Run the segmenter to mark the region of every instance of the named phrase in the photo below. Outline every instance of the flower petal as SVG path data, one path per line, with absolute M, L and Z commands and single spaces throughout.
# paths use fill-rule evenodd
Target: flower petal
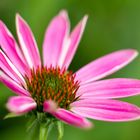
M 44 65 L 48 67 L 52 66 L 51 65 L 55 67 L 55 66 L 59 65 L 58 63 L 61 53 L 62 48 L 65 43 L 65 39 L 67 38 L 69 31 L 69 23 L 67 15 L 67 12 L 65 11 L 61 11 L 58 16 L 55 17 L 51 22 L 49 26 L 46 31 L 45 36 L 44 42 L 43 45 L 43 55 Z
M 85 83 L 97 80 L 105 77 L 106 76 L 111 74 L 117 71 L 128 64 L 129 63 L 138 55 L 138 52 L 136 50 L 130 49 L 126 49 L 128 50 L 123 50 L 112 53 L 102 57 L 90 63 L 82 68 L 76 72 L 76 80 L 80 80 L 83 83 Z
M 43 111 L 45 112 L 49 112 L 50 113 L 55 112 L 57 108 L 57 104 L 51 100 L 47 100 L 49 101 L 45 101 L 43 104 Z
M 7 105 L 7 108 L 12 112 L 16 114 L 21 114 L 26 113 L 36 108 L 36 104 L 34 100 L 30 97 L 24 96 L 17 96 L 9 98 Z
M 57 110 L 54 114 L 53 112 L 53 114 L 56 118 L 70 125 L 71 125 L 82 128 L 88 128 L 92 127 L 92 125 L 89 121 L 84 118 L 77 115 L 67 110 L 60 108 L 58 109 Z
M 77 96 L 80 96 L 80 98 L 94 98 L 98 99 L 115 98 L 119 98 L 131 96 L 138 95 L 140 94 L 140 80 L 133 79 L 121 78 L 113 78 L 115 79 L 111 79 L 103 80 L 91 83 L 86 84 L 81 86 L 78 91 L 77 94 Z
M 15 40 L 12 35 L 8 29 L 2 21 L 0 21 L 0 45 L 2 49 L 9 58 L 15 67 L 19 70 L 22 75 L 29 74 L 29 70 L 26 64 L 21 52 L 18 47 Z
M 16 16 L 16 24 L 18 37 L 21 47 L 22 50 L 29 66 L 31 68 L 37 69 L 36 68 L 41 66 L 41 64 L 40 55 L 38 50 L 37 45 L 32 32 L 28 25 L 24 20 L 18 13 Z
M 108 121 L 112 121 L 116 122 L 121 121 L 128 121 L 133 120 L 140 119 L 140 108 L 139 108 L 136 106 L 135 105 L 120 101 L 114 100 L 92 100 L 89 99 L 85 100 L 80 100 L 71 104 L 72 108 L 70 109 L 75 113 L 84 117 L 86 117 L 99 120 Z
M 25 85 L 25 81 L 23 77 L 20 73 L 12 63 L 3 52 L 4 51 L 0 50 L 0 68 L 10 77 L 18 83 L 23 83 L 21 84 Z
M 1 71 L 0 72 L 0 81 L 3 83 L 14 92 L 18 94 L 18 95 L 29 96 L 31 95 L 29 94 L 28 91 L 25 90 L 22 86 L 17 83 L 4 73 Z
M 63 59 L 60 61 L 62 61 L 61 63 L 63 64 L 63 68 L 66 68 L 66 70 L 69 66 L 72 60 L 77 49 L 79 43 L 83 34 L 85 27 L 88 17 L 87 15 L 85 16 L 84 17 L 74 29 L 69 38 L 70 42 L 68 48 L 64 48 L 62 54 L 64 54 Z

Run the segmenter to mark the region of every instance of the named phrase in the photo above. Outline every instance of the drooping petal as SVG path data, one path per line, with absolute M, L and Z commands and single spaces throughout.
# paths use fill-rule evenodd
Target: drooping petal
M 58 110 L 54 113 L 53 114 L 56 118 L 70 125 L 71 125 L 82 128 L 88 128 L 92 127 L 92 125 L 89 121 L 84 118 L 69 111 L 61 108 L 62 109 L 56 109 Z
M 26 75 L 24 74 L 28 75 L 29 73 L 29 69 L 26 64 L 26 62 L 23 57 L 21 52 L 17 45 L 15 40 L 12 35 L 8 29 L 2 21 L 0 21 L 0 45 L 2 49 L 11 61 L 13 64 L 19 71 L 22 75 Z
M 47 100 L 49 101 L 45 101 L 43 104 L 43 110 L 44 112 L 48 112 L 51 113 L 56 111 L 57 109 L 57 104 L 51 100 Z
M 128 64 L 129 63 L 138 55 L 138 52 L 136 50 L 130 49 L 126 49 L 128 50 L 123 50 L 115 52 L 112 53 L 104 56 L 88 64 L 76 72 L 76 80 L 79 80 L 83 83 L 85 83 L 97 80 L 105 77 L 106 76 L 111 74 L 117 71 Z
M 100 99 L 115 98 L 119 98 L 131 96 L 138 95 L 140 94 L 140 80 L 133 79 L 121 78 L 113 78 L 115 79 L 111 79 L 103 80 L 91 83 L 86 84 L 81 86 L 78 91 L 77 94 L 77 96 L 80 96 L 80 98 L 96 98 Z
M 34 37 L 32 32 L 28 25 L 24 20 L 18 13 L 16 16 L 16 23 L 17 33 L 20 45 L 24 55 L 28 64 L 30 68 L 32 68 L 36 69 L 36 68 L 41 66 L 41 63 L 39 51 Z
M 67 13 L 66 11 L 61 11 L 58 16 L 55 17 L 51 22 L 46 31 L 45 36 L 44 42 L 43 45 L 43 57 L 44 65 L 48 67 L 52 65 L 52 66 L 56 67 L 54 66 L 60 65 L 58 64 L 62 49 L 63 45 L 65 48 L 66 39 L 68 35 L 69 31 L 69 22 L 68 18 Z
M 15 97 L 10 97 L 7 104 L 7 108 L 12 112 L 16 114 L 23 114 L 28 112 L 36 108 L 36 106 L 37 106 L 35 101 L 30 97 L 24 96 L 13 96 Z
M 61 63 L 63 64 L 63 68 L 68 68 L 74 56 L 77 49 L 79 43 L 83 34 L 85 27 L 88 17 L 87 15 L 85 16 L 84 17 L 74 29 L 70 36 L 68 40 L 69 42 L 69 46 L 66 48 L 64 48 L 62 54 L 63 54 L 63 58 L 61 58 Z
M 71 108 L 71 110 L 75 113 L 84 117 L 100 120 L 107 121 L 112 121 L 116 122 L 121 121 L 128 121 L 135 120 L 140 118 L 140 108 L 139 108 L 136 106 L 135 105 L 120 101 L 114 100 L 92 100 L 88 99 L 90 100 L 82 100 L 72 103 Z
M 24 96 L 30 96 L 30 95 L 27 90 L 26 90 L 20 85 L 13 80 L 4 73 L 1 71 L 0 72 L 0 81 L 3 83 L 14 92 L 19 95 Z
M 25 81 L 23 77 L 17 69 L 7 57 L 2 51 L 1 49 L 0 51 L 0 69 L 1 69 L 10 77 L 18 83 L 23 83 L 21 84 L 25 85 Z

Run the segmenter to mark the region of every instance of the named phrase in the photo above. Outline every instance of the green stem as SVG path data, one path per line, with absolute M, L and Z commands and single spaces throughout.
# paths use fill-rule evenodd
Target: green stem
M 48 136 L 48 128 L 49 130 L 48 126 L 47 126 L 42 123 L 41 125 L 40 123 L 40 129 L 39 140 L 47 140 Z
M 64 130 L 63 123 L 60 121 L 57 122 L 58 134 L 58 140 L 62 140 L 63 134 L 64 134 Z

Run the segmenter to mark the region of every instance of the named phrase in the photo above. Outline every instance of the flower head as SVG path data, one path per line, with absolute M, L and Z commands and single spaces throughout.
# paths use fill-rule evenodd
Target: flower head
M 0 54 L 0 81 L 12 90 L 19 95 L 10 98 L 7 104 L 9 110 L 17 114 L 24 114 L 32 111 L 44 113 L 46 117 L 51 114 L 51 116 L 71 125 L 84 128 L 87 128 L 92 126 L 90 122 L 85 118 L 89 118 L 106 121 L 125 121 L 134 120 L 140 118 L 140 109 L 135 105 L 116 100 L 114 99 L 136 95 L 140 93 L 140 80 L 122 78 L 102 80 L 98 81 L 100 79 L 119 70 L 133 60 L 137 55 L 137 51 L 132 49 L 122 50 L 106 55 L 90 63 L 74 73 L 68 70 L 68 68 L 76 51 L 78 45 L 84 30 L 87 19 L 86 15 L 74 29 L 71 34 L 69 31 L 69 21 L 66 11 L 61 11 L 51 22 L 46 31 L 43 46 L 43 62 L 42 64 L 37 45 L 37 44 L 29 27 L 25 21 L 17 13 L 16 20 L 16 25 L 20 48 L 19 46 L 8 29 L 2 21 L 0 21 L 0 47 L 1 45 Z

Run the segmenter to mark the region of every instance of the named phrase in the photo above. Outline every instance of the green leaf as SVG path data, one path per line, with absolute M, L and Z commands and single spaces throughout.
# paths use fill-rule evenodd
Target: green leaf
M 9 113 L 3 118 L 6 119 L 17 117 L 20 117 L 22 115 L 18 115 L 14 113 Z
M 38 120 L 36 118 L 32 117 L 31 118 L 28 122 L 27 125 L 27 129 L 26 130 L 27 132 L 31 130 L 38 122 Z

